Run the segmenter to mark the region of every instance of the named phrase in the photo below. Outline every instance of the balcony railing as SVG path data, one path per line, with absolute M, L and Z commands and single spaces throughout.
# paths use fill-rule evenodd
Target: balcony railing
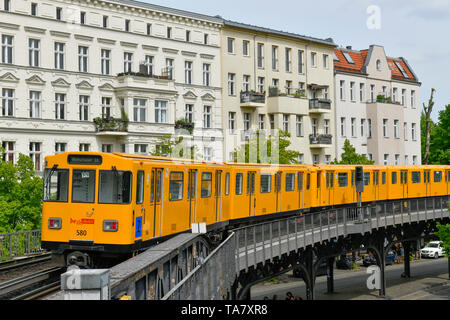
M 264 94 L 262 93 L 250 92 L 246 91 L 248 92 L 241 92 L 240 97 L 240 102 L 243 103 L 262 103 L 264 104 L 266 99 Z
M 93 120 L 96 127 L 96 132 L 128 132 L 128 123 L 129 121 L 125 119 L 109 117 L 106 117 L 102 118 L 100 117 Z
M 328 134 L 316 134 L 318 135 L 311 134 L 310 137 L 310 144 L 313 145 L 331 145 L 332 143 L 332 135 Z
M 331 101 L 326 99 L 310 99 L 309 105 L 309 109 L 312 110 L 320 109 L 331 110 Z
M 170 70 L 166 70 L 166 68 L 165 67 L 162 71 L 161 75 L 156 75 L 152 73 L 144 72 L 130 72 L 132 71 L 120 73 L 117 75 L 118 77 L 125 76 L 130 76 L 143 77 L 153 79 L 173 80 L 172 77 L 172 73 Z

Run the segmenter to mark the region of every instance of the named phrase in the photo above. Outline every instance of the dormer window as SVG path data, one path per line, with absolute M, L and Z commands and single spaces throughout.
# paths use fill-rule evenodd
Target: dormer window
M 350 56 L 348 52 L 344 52 L 344 50 L 342 53 L 349 64 L 355 64 L 353 60 Z
M 376 67 L 378 71 L 381 71 L 381 61 L 378 59 L 376 62 Z

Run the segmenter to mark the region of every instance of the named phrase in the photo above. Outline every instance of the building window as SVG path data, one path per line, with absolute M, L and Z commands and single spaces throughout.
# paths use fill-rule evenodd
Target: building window
M 102 97 L 102 118 L 107 118 L 111 117 L 111 98 L 109 97 Z
M 291 116 L 287 115 L 283 115 L 283 129 L 285 132 L 289 132 L 289 117 Z
M 130 31 L 130 20 L 125 20 L 125 31 L 128 32 Z
M 285 68 L 286 72 L 291 72 L 291 50 L 290 48 L 286 48 L 285 51 Z
M 137 154 L 146 155 L 147 153 L 147 149 L 148 145 L 146 144 L 135 144 L 134 147 L 134 153 Z
M 418 164 L 418 160 L 417 162 L 418 158 L 416 155 L 413 155 L 413 165 L 417 165 Z
M 211 124 L 212 116 L 211 111 L 212 113 L 212 107 L 210 106 L 204 106 L 203 121 L 203 128 L 211 128 Z
M 245 131 L 249 131 L 251 127 L 251 114 L 249 113 L 245 113 L 243 114 L 244 118 L 244 129 Z
M 10 0 L 4 0 L 4 11 L 10 11 L 11 7 L 10 9 Z
M 170 39 L 172 38 L 172 28 L 171 27 L 167 27 L 167 38 Z
M 398 129 L 399 124 L 399 120 L 394 120 L 394 138 L 398 139 L 399 137 L 399 127 Z
M 212 161 L 213 153 L 213 151 L 211 147 L 204 147 L 204 160 L 207 161 Z M 203 182 L 202 180 L 202 184 L 203 186 Z
M 40 118 L 40 114 L 41 96 L 41 92 L 35 91 L 30 91 L 30 118 Z
M 263 77 L 258 77 L 258 92 L 260 93 L 264 93 L 264 86 L 265 78 Z
M 88 72 L 88 47 L 80 46 L 79 47 L 78 52 L 79 72 Z
M 278 71 L 278 46 L 272 46 L 272 70 Z
M 394 103 L 397 102 L 397 94 L 398 90 L 397 88 L 393 88 L 392 91 L 392 100 Z
M 416 123 L 412 123 L 411 130 L 412 128 L 412 140 L 415 141 L 416 141 Z
M 371 119 L 367 119 L 368 123 L 368 138 L 371 138 L 372 136 L 372 123 Z
M 311 118 L 312 124 L 312 132 L 313 136 L 317 136 L 318 134 L 318 120 L 315 118 Z
M 249 56 L 249 51 L 250 43 L 249 41 L 243 40 L 243 56 Z
M 345 117 L 341 117 L 340 129 L 341 137 L 345 137 Z
M 29 66 L 34 67 L 39 67 L 40 46 L 40 40 L 34 39 L 29 39 Z
M 89 96 L 81 95 L 79 97 L 79 117 L 80 121 L 89 121 Z
M 355 101 L 355 97 L 354 93 L 355 87 L 355 82 L 350 82 L 350 99 L 351 101 Z
M 388 128 L 388 119 L 383 119 L 383 136 L 386 138 L 388 138 L 388 133 L 389 135 Z
M 57 20 L 61 20 L 62 18 L 62 8 L 58 7 L 56 9 L 56 18 Z
M 375 85 L 371 85 L 370 88 L 370 101 L 373 103 L 375 100 Z
M 15 142 L 7 141 L 3 141 L 2 144 L 2 146 L 4 150 L 3 161 L 8 161 L 6 162 L 14 163 L 15 154 L 14 150 L 15 144 Z
M 324 130 L 325 134 L 329 134 L 330 133 L 329 130 L 330 130 L 329 127 L 330 129 L 329 123 L 330 125 L 330 120 L 328 119 L 324 119 Z
M 153 58 L 155 57 L 148 55 L 146 55 L 145 58 L 145 62 L 146 70 L 148 75 L 151 76 L 153 75 Z
M 361 137 L 365 137 L 365 127 L 366 121 L 365 119 L 361 119 L 361 128 L 360 126 L 361 132 Z
M 101 71 L 103 75 L 108 75 L 110 74 L 111 56 L 111 51 L 106 49 L 102 49 L 101 52 Z
M 82 143 L 80 144 L 79 145 L 79 151 L 82 152 L 89 152 L 90 150 L 90 144 Z
M 234 133 L 235 129 L 235 123 L 236 113 L 234 112 L 229 112 L 228 117 L 229 129 L 231 133 Z
M 408 155 L 405 155 L 405 165 L 409 165 L 409 159 Z
M 411 108 L 416 108 L 415 95 L 415 91 L 413 90 L 411 90 Z
M 203 85 L 209 87 L 211 84 L 211 65 L 209 64 L 203 64 Z
M 351 135 L 352 137 L 356 137 L 356 118 L 351 118 Z
M 2 35 L 2 63 L 8 64 L 12 64 L 13 62 L 13 36 L 6 35 Z
M 156 100 L 155 103 L 155 122 L 158 123 L 167 123 L 167 101 L 162 101 Z
M 302 137 L 303 135 L 303 117 L 298 115 L 296 117 L 296 136 L 298 137 Z
M 304 63 L 303 59 L 304 55 L 304 51 L 299 50 L 298 53 L 298 72 L 299 74 L 303 74 L 303 67 Z
M 273 130 L 275 129 L 275 118 L 273 114 L 270 114 L 269 117 L 270 129 Z
M 60 120 L 64 120 L 65 118 L 65 101 L 66 95 L 64 94 L 55 93 L 55 119 Z
M 234 54 L 234 47 L 235 39 L 231 38 L 227 38 L 227 52 L 233 54 Z
M 404 122 L 404 140 L 407 141 L 408 139 L 408 129 L 407 122 Z
M 209 35 L 205 33 L 204 36 L 204 44 L 207 45 L 209 44 Z
M 103 16 L 103 28 L 107 28 L 108 26 L 108 16 Z
M 406 96 L 406 89 L 402 89 L 402 102 L 401 102 L 404 107 L 407 107 Z
M 298 158 L 297 160 L 299 164 L 303 164 L 304 162 L 304 154 L 300 154 L 299 153 Z
M 58 69 L 63 70 L 64 68 L 64 57 L 65 45 L 66 44 L 62 43 L 55 42 L 54 47 L 54 55 L 55 69 Z
M 66 152 L 67 146 L 67 144 L 65 143 L 55 143 L 55 154 L 63 153 Z
M 328 69 L 328 55 L 324 54 L 323 55 L 323 67 L 324 69 Z
M 315 165 L 319 164 L 319 155 L 315 154 L 313 154 L 313 164 Z
M 4 116 L 10 117 L 14 116 L 14 89 L 2 89 L 2 111 L 1 115 Z
M 314 52 L 311 52 L 311 65 L 312 67 L 316 67 L 316 55 L 318 55 Z
M 125 52 L 124 55 L 124 71 L 125 73 L 132 72 L 132 64 L 133 54 L 128 52 Z
M 260 43 L 258 43 L 257 46 L 257 64 L 258 68 L 264 68 L 264 45 Z
M 360 102 L 364 102 L 365 96 L 365 87 L 364 83 L 360 83 Z
M 134 98 L 133 101 L 133 118 L 135 122 L 145 122 L 146 120 L 146 111 L 147 107 L 146 106 L 147 102 L 146 99 L 142 99 Z
M 80 12 L 80 24 L 84 25 L 86 21 L 86 12 Z
M 193 123 L 194 121 L 193 114 L 193 110 L 194 106 L 191 104 L 186 104 L 185 107 L 185 118 L 189 123 Z
M 41 143 L 33 142 L 32 141 L 29 145 L 29 155 L 33 162 L 36 171 L 41 171 Z
M 376 62 L 376 69 L 379 71 L 381 71 L 381 62 L 382 61 L 378 60 Z
M 147 23 L 146 29 L 146 33 L 149 37 L 151 35 L 152 31 L 152 24 L 148 23 Z
M 389 163 L 389 154 L 384 154 L 384 165 L 388 165 Z
M 231 73 L 229 73 L 228 76 L 228 95 L 232 96 L 235 95 L 235 74 Z
M 264 114 L 260 114 L 258 117 L 258 126 L 260 130 L 264 130 L 265 128 L 265 116 Z
M 186 30 L 186 42 L 190 42 L 191 40 L 191 32 L 188 30 Z
M 340 98 L 341 100 L 345 100 L 345 82 L 344 80 L 340 80 Z
M 248 75 L 243 75 L 243 91 L 245 92 L 249 92 L 250 90 L 250 76 Z
M 192 68 L 193 63 L 190 61 L 185 61 L 185 83 L 188 84 L 192 84 Z
M 325 164 L 329 165 L 331 162 L 331 155 L 325 155 Z
M 400 155 L 399 154 L 395 154 L 395 165 L 399 165 Z
M 102 144 L 102 152 L 105 153 L 112 153 L 113 151 L 113 145 L 111 144 Z
M 174 80 L 174 60 L 169 58 L 166 58 L 166 68 L 169 81 L 170 80 Z

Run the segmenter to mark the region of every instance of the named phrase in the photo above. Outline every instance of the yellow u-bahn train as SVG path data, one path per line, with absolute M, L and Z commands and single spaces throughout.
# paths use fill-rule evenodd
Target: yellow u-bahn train
M 355 166 L 311 165 L 278 165 L 221 163 L 181 160 L 137 155 L 76 152 L 45 157 L 44 192 L 42 220 L 42 247 L 62 258 L 65 264 L 76 264 L 82 266 L 92 266 L 120 255 L 129 255 L 175 234 L 189 231 L 194 223 L 204 223 L 210 231 L 222 231 L 242 223 L 289 214 L 295 214 L 356 203 L 355 176 Z M 450 166 L 363 166 L 365 188 L 361 198 L 363 203 L 384 200 L 448 195 L 450 183 Z

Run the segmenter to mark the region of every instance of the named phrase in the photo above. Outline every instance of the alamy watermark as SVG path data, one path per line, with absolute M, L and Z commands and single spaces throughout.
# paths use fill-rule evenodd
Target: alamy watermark
M 369 15 L 366 21 L 366 25 L 369 30 L 380 30 L 381 28 L 381 9 L 379 6 L 375 5 L 371 5 L 366 9 L 366 13 Z
M 367 287 L 370 290 L 381 289 L 381 272 L 380 267 L 376 265 L 373 265 L 368 267 L 366 272 L 367 274 L 371 274 L 366 281 Z

